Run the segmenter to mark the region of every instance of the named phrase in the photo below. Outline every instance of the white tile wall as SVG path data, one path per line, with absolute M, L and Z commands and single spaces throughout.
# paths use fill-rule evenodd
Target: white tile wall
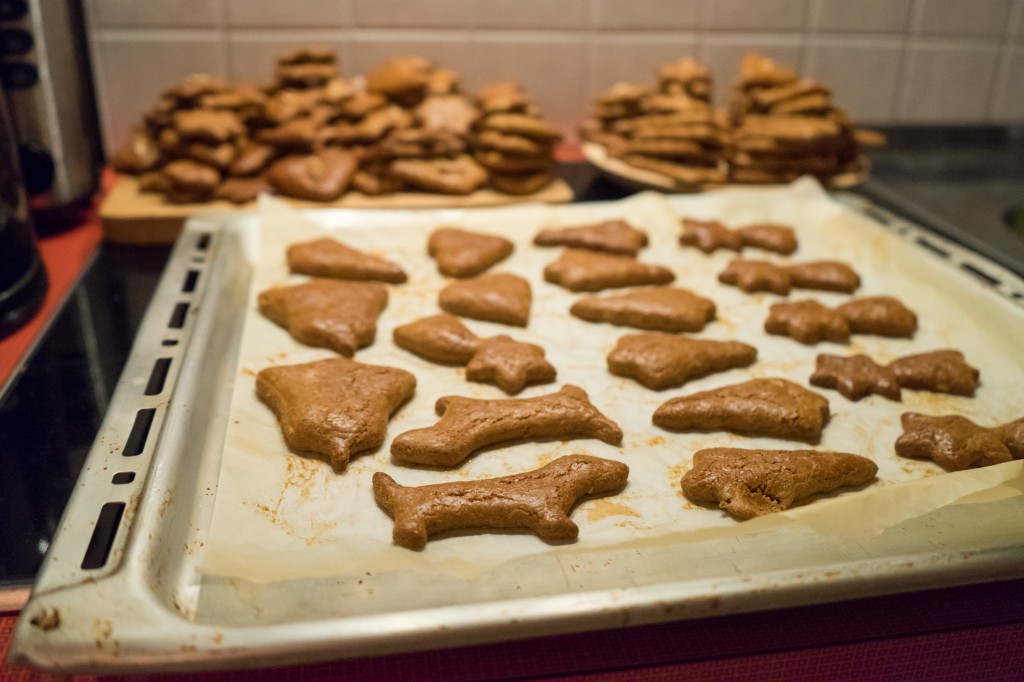
M 141 112 L 153 104 L 158 93 L 191 71 L 209 71 L 236 80 L 269 80 L 276 54 L 310 42 L 337 48 L 347 75 L 365 72 L 380 60 L 398 54 L 425 54 L 460 72 L 470 89 L 496 79 L 513 78 L 526 83 L 551 119 L 569 133 L 587 113 L 591 98 L 601 89 L 619 80 L 650 82 L 657 65 L 689 55 L 703 61 L 714 71 L 716 97 L 723 103 L 743 53 L 758 50 L 831 85 L 837 100 L 855 119 L 872 123 L 1024 121 L 1024 0 L 90 0 L 85 3 L 94 61 L 94 72 L 108 149 L 123 141 Z

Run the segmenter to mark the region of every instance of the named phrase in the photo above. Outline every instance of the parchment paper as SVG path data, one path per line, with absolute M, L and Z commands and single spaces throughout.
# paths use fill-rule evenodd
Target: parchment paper
M 201 562 L 206 609 L 216 611 L 217 593 L 259 594 L 260 613 L 235 613 L 233 617 L 277 620 L 455 604 L 475 600 L 549 594 L 685 577 L 690 564 L 698 575 L 700 557 L 687 551 L 728 552 L 735 571 L 771 566 L 745 551 L 742 536 L 755 534 L 812 562 L 834 551 L 848 557 L 850 540 L 868 540 L 905 521 L 958 501 L 971 504 L 1019 497 L 1024 486 L 1024 461 L 949 475 L 932 463 L 897 458 L 893 450 L 902 411 L 963 415 L 987 425 L 1019 417 L 1024 394 L 1020 341 L 1024 336 L 1024 313 L 1012 304 L 831 199 L 811 180 L 780 189 L 729 189 L 670 199 L 647 193 L 618 202 L 476 210 L 300 213 L 269 198 L 261 206 L 260 241 L 211 530 Z M 516 253 L 491 271 L 517 273 L 530 281 L 535 299 L 528 329 L 467 320 L 465 325 L 481 336 L 503 334 L 542 345 L 558 371 L 557 383 L 527 388 L 521 398 L 549 393 L 569 382 L 584 388 L 598 408 L 621 424 L 626 438 L 619 448 L 593 440 L 520 444 L 482 452 L 451 472 L 408 468 L 391 463 L 388 446 L 396 434 L 435 423 L 434 403 L 442 395 L 505 398 L 495 386 L 465 382 L 462 370 L 434 365 L 396 348 L 391 341 L 393 327 L 437 312 L 436 295 L 446 283 L 426 254 L 426 237 L 441 224 L 504 235 L 516 243 Z M 981 372 L 982 384 L 975 399 L 904 390 L 902 403 L 871 396 L 855 404 L 834 391 L 816 389 L 829 399 L 833 415 L 819 447 L 861 453 L 879 463 L 878 481 L 865 489 L 830 495 L 780 515 L 739 523 L 718 510 L 689 503 L 678 485 L 696 450 L 713 446 L 804 448 L 796 442 L 722 434 L 673 434 L 650 424 L 654 408 L 673 397 L 759 377 L 785 377 L 807 386 L 817 353 L 866 353 L 882 363 L 903 355 L 945 347 L 960 349 Z M 262 368 L 332 357 L 330 350 L 306 348 L 256 312 L 255 295 L 268 286 L 303 279 L 286 273 L 285 246 L 325 234 L 401 263 L 410 276 L 407 285 L 389 286 L 390 302 L 379 320 L 376 344 L 357 353 L 358 361 L 404 368 L 418 376 L 416 395 L 391 419 L 386 442 L 379 450 L 358 457 L 339 475 L 321 461 L 289 453 L 272 412 L 255 398 L 254 375 Z M 532 247 L 532 238 L 542 227 L 571 225 L 622 217 L 651 235 L 640 259 L 670 266 L 677 276 L 676 284 L 715 300 L 719 316 L 700 337 L 744 340 L 760 350 L 757 364 L 689 382 L 681 388 L 655 392 L 606 372 L 605 357 L 619 337 L 638 330 L 583 322 L 567 314 L 577 295 L 543 281 L 542 270 L 561 250 Z M 680 214 L 738 224 L 773 220 L 795 226 L 801 245 L 790 261 L 836 258 L 852 263 L 864 280 L 857 296 L 893 294 L 918 313 L 921 328 L 912 340 L 856 335 L 850 345 L 822 344 L 810 347 L 762 331 L 769 305 L 782 299 L 771 294 L 750 295 L 718 283 L 716 277 L 735 253 L 708 254 L 678 245 Z M 391 519 L 375 505 L 369 481 L 374 471 L 386 471 L 404 486 L 489 477 L 530 470 L 571 452 L 625 461 L 630 467 L 629 485 L 621 494 L 583 502 L 572 515 L 581 530 L 577 542 L 550 546 L 527 532 L 457 534 L 432 541 L 419 553 L 391 545 Z M 849 299 L 848 295 L 795 290 L 788 300 L 815 298 L 831 306 Z M 747 257 L 788 260 L 749 249 Z M 272 617 L 263 612 L 274 603 L 282 610 Z M 334 602 L 322 603 L 327 584 Z

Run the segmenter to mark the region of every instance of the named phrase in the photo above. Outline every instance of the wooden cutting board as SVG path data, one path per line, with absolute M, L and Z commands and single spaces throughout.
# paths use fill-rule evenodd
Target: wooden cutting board
M 255 211 L 257 202 L 239 205 L 224 201 L 216 201 L 192 204 L 169 204 L 159 194 L 139 192 L 137 177 L 124 175 L 118 177 L 101 204 L 100 211 L 105 239 L 116 243 L 140 245 L 173 243 L 187 217 L 197 213 L 215 211 Z M 419 209 L 489 207 L 528 203 L 567 203 L 573 200 L 572 190 L 563 180 L 558 179 L 536 193 L 520 196 L 507 195 L 486 188 L 465 196 L 405 192 L 394 195 L 373 197 L 350 191 L 336 202 L 314 202 L 282 198 L 299 208 Z

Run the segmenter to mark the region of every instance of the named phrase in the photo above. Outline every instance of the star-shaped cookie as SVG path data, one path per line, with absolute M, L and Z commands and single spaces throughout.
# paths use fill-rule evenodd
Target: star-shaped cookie
M 610 220 L 599 223 L 556 229 L 545 229 L 538 233 L 534 239 L 534 244 L 538 246 L 563 246 L 623 255 L 636 256 L 640 249 L 648 244 L 648 237 L 646 233 L 634 227 L 624 220 Z
M 772 305 L 764 325 L 765 331 L 771 334 L 786 335 L 804 344 L 812 345 L 824 340 L 839 343 L 849 343 L 850 329 L 846 318 L 840 313 L 813 300 L 806 300 L 797 302 L 778 303 Z
M 428 242 L 428 254 L 437 260 L 439 272 L 446 276 L 461 278 L 473 277 L 482 273 L 497 263 L 507 258 L 513 252 L 514 246 L 512 242 L 502 237 L 463 230 L 455 228 L 437 228 L 430 236 Z
M 546 266 L 544 270 L 544 280 L 575 292 L 586 291 L 599 291 L 603 289 L 654 284 L 666 284 L 674 280 L 675 276 L 669 269 L 662 266 L 644 263 L 627 256 L 597 253 L 574 249 L 567 249 L 560 258 Z
M 726 431 L 750 435 L 758 435 L 817 443 L 820 439 L 822 430 L 829 418 L 829 403 L 824 397 L 787 380 L 761 378 L 672 399 L 659 406 L 653 416 L 653 423 L 662 428 L 675 431 Z
M 901 421 L 904 431 L 895 442 L 896 453 L 903 457 L 932 460 L 947 470 L 958 471 L 974 467 L 987 466 L 1024 458 L 1024 418 L 989 428 L 980 426 L 969 419 L 958 415 L 932 416 L 911 412 L 901 414 Z
M 401 369 L 364 364 L 343 358 L 333 358 L 304 364 L 274 367 L 260 371 L 256 378 L 256 394 L 278 417 L 286 443 L 293 450 L 318 453 L 327 457 L 336 472 L 344 469 L 351 457 L 360 452 L 378 447 L 383 443 L 390 415 L 413 394 L 417 381 L 412 374 Z
M 576 302 L 570 309 L 572 315 L 591 322 L 606 322 L 616 325 L 668 332 L 699 332 L 715 317 L 716 307 L 714 303 L 685 289 L 669 287 L 647 287 L 625 293 L 601 297 L 597 296 L 587 296 Z
M 407 279 L 406 273 L 394 262 L 360 251 L 334 239 L 326 237 L 292 245 L 286 250 L 290 272 L 318 277 L 326 277 L 355 280 L 374 280 L 391 283 L 404 283 Z
M 471 381 L 483 383 L 493 383 L 506 393 L 512 395 L 519 394 L 528 384 L 549 383 L 556 380 L 556 370 L 545 358 L 544 349 L 538 345 L 517 341 L 505 335 L 480 340 L 477 350 L 466 366 L 466 378 Z
M 614 375 L 632 378 L 649 389 L 660 390 L 680 386 L 692 379 L 734 368 L 748 366 L 756 362 L 757 348 L 740 342 L 709 340 L 656 332 L 622 336 L 607 358 L 609 372 Z
M 528 325 L 532 296 L 529 283 L 519 276 L 503 273 L 487 274 L 472 279 L 451 283 L 439 293 L 439 306 L 444 310 L 453 314 L 474 319 L 489 321 L 524 327 Z
M 846 357 L 824 354 L 819 354 L 816 359 L 816 367 L 810 378 L 810 383 L 815 386 L 834 389 L 850 400 L 857 401 L 871 393 L 876 393 L 892 400 L 900 400 L 901 392 L 896 375 L 891 366 L 881 366 L 874 362 L 869 356 L 862 354 Z
M 260 312 L 277 324 L 287 329 L 296 340 L 306 345 L 329 348 L 345 356 L 352 356 L 356 350 L 372 344 L 375 338 L 377 317 L 387 304 L 388 296 L 386 288 L 381 284 L 365 282 L 352 282 L 328 279 L 314 279 L 302 284 L 268 289 L 258 295 L 258 305 Z

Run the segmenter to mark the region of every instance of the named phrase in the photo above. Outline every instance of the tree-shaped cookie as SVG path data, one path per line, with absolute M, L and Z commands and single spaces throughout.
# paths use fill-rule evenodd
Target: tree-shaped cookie
M 570 540 L 577 537 L 579 530 L 569 517 L 570 512 L 580 498 L 587 495 L 617 491 L 625 485 L 629 471 L 628 466 L 620 462 L 584 455 L 574 455 L 559 458 L 538 470 L 492 479 L 450 482 L 416 487 L 401 486 L 385 473 L 377 472 L 373 477 L 374 496 L 379 506 L 394 519 L 393 540 L 395 544 L 411 549 L 421 549 L 434 534 L 455 529 L 483 529 L 528 528 L 544 540 Z
M 580 299 L 569 309 L 572 315 L 591 322 L 605 322 L 617 325 L 657 331 L 674 332 L 700 332 L 707 323 L 715 319 L 716 309 L 714 302 L 682 288 L 664 287 L 646 287 L 620 294 L 603 296 L 588 296 Z
M 852 453 L 804 450 L 787 451 L 773 450 L 752 450 L 733 448 L 711 448 L 695 452 L 692 467 L 682 478 L 681 487 L 686 497 L 696 502 L 717 502 L 720 508 L 735 517 L 745 519 L 785 510 L 802 499 L 814 494 L 828 492 L 844 487 L 862 486 L 874 479 L 878 466 L 870 459 Z
M 997 464 L 1024 458 L 1024 418 L 989 428 L 980 426 L 971 420 L 959 415 L 931 416 L 913 412 L 901 414 L 901 421 L 904 431 L 895 442 L 896 453 L 903 457 L 932 460 L 947 470 L 954 471 Z
M 545 280 L 575 292 L 588 291 L 599 291 L 603 289 L 654 284 L 667 284 L 676 278 L 669 269 L 662 266 L 644 263 L 627 256 L 597 253 L 576 249 L 567 249 L 557 260 L 547 265 L 544 270 Z
M 671 399 L 658 407 L 653 416 L 653 423 L 659 427 L 674 431 L 726 431 L 749 435 L 758 435 L 817 443 L 820 439 L 822 430 L 829 418 L 829 403 L 825 398 L 796 384 L 783 379 L 762 378 Z
M 535 236 L 534 244 L 538 246 L 563 246 L 594 251 L 633 256 L 648 244 L 648 237 L 646 233 L 634 227 L 626 221 L 621 219 L 604 221 L 599 223 L 569 227 L 544 229 Z
M 689 380 L 734 368 L 748 366 L 756 362 L 757 348 L 740 342 L 700 339 L 678 335 L 654 332 L 623 336 L 607 357 L 608 371 L 615 375 L 634 379 L 649 389 L 660 390 L 680 386 Z
M 400 433 L 391 444 L 391 453 L 397 461 L 409 464 L 443 467 L 454 467 L 482 448 L 512 441 L 558 438 L 564 439 L 595 438 L 614 445 L 621 443 L 623 434 L 618 425 L 600 412 L 590 401 L 585 391 L 575 386 L 567 385 L 556 393 L 525 399 L 482 400 L 456 396 L 441 397 L 437 402 L 436 411 L 442 418 L 434 426 Z
M 388 296 L 386 288 L 382 284 L 324 279 L 314 279 L 303 284 L 272 288 L 261 292 L 258 297 L 258 306 L 261 313 L 277 324 L 285 328 L 299 342 L 312 346 L 329 348 L 345 356 L 352 356 L 356 350 L 372 344 L 375 338 L 377 317 L 387 304 Z
M 471 279 L 452 283 L 441 290 L 439 297 L 439 306 L 447 312 L 469 318 L 524 327 L 528 325 L 532 296 L 529 282 L 516 275 L 500 273 L 487 274 Z
M 393 262 L 377 256 L 360 251 L 334 239 L 325 237 L 319 239 L 291 245 L 287 250 L 287 260 L 291 272 L 319 277 L 326 277 L 355 280 L 374 280 L 391 283 L 404 283 L 408 278 L 402 268 Z
M 428 254 L 436 260 L 439 272 L 446 276 L 461 278 L 473 277 L 482 273 L 497 263 L 507 258 L 515 250 L 512 242 L 502 237 L 454 228 L 438 228 L 431 233 L 428 242 Z
M 390 415 L 413 394 L 417 381 L 412 374 L 401 369 L 364 364 L 343 358 L 333 358 L 304 364 L 273 367 L 260 371 L 256 378 L 256 394 L 278 417 L 286 443 L 295 451 L 318 453 L 326 457 L 336 471 L 341 471 L 355 454 L 378 447 L 383 443 Z

